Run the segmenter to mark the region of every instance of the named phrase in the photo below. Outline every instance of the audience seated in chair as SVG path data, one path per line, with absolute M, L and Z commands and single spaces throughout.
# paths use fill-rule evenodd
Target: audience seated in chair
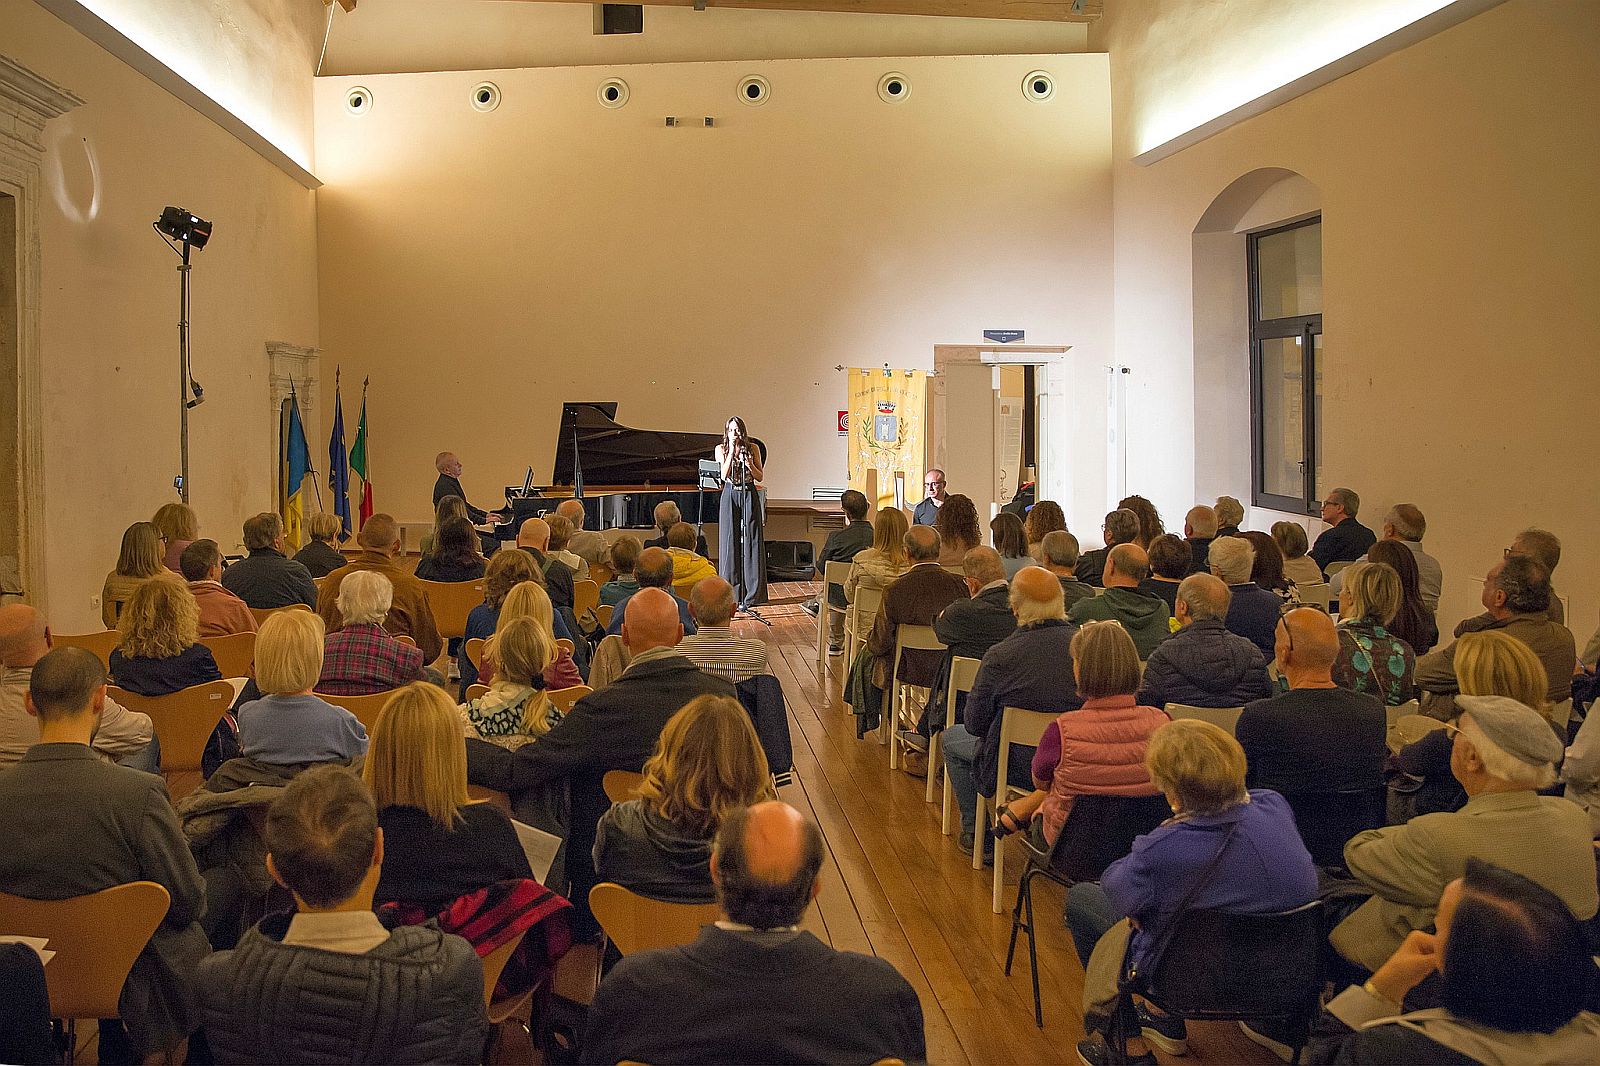
M 517 547 L 533 559 L 540 574 L 547 593 L 556 609 L 573 607 L 573 570 L 549 556 L 550 528 L 546 520 L 535 517 L 524 521 L 518 532 Z
M 662 1064 L 713 1062 L 868 1062 L 889 1058 L 913 1062 L 926 1060 L 922 1011 L 915 991 L 890 963 L 878 958 L 832 949 L 798 926 L 820 888 L 819 871 L 825 856 L 822 834 L 794 808 L 774 800 L 731 812 L 717 833 L 711 873 L 726 920 L 703 928 L 698 939 L 686 946 L 646 951 L 621 960 L 605 978 L 593 1002 L 582 1047 L 582 1062 L 600 1064 L 634 1061 Z
M 171 896 L 166 916 L 134 964 L 121 995 L 121 1020 L 102 1021 L 98 1056 L 101 1062 L 137 1062 L 147 1055 L 175 1049 L 196 1026 L 192 1003 L 195 966 L 211 949 L 197 921 L 204 907 L 204 885 L 160 777 L 105 762 L 91 746 L 106 706 L 106 673 L 98 658 L 84 649 L 64 647 L 51 650 L 32 666 L 26 709 L 39 720 L 39 739 L 14 766 L 0 773 L 0 866 L 0 891 L 32 899 L 65 899 L 140 880 L 160 883 Z
M 341 584 L 347 575 L 364 571 L 380 573 L 389 580 L 392 590 L 391 606 L 383 626 L 393 636 L 409 636 L 422 652 L 424 663 L 431 663 L 438 658 L 444 646 L 439 634 L 426 591 L 417 577 L 404 571 L 396 561 L 401 552 L 400 526 L 391 515 L 379 513 L 368 518 L 357 538 L 362 551 L 351 561 L 325 578 L 316 598 L 316 608 L 330 633 L 338 631 L 344 624 L 338 605 Z
M 639 556 L 644 548 L 639 538 L 630 534 L 624 534 L 611 543 L 606 557 L 613 574 L 612 579 L 600 586 L 600 605 L 612 607 L 639 589 L 635 571 Z
M 345 565 L 346 559 L 333 543 L 345 533 L 342 519 L 337 515 L 324 512 L 318 512 L 307 517 L 305 529 L 310 538 L 309 542 L 297 551 L 292 560 L 305 566 L 313 579 L 321 578 Z
M 942 566 L 960 566 L 967 551 L 979 546 L 982 541 L 977 512 L 972 500 L 964 494 L 951 494 L 945 498 L 945 504 L 940 507 L 931 527 L 939 534 L 940 554 L 937 561 Z
M 1149 574 L 1138 586 L 1138 591 L 1161 598 L 1176 617 L 1178 585 L 1191 573 L 1190 564 L 1192 552 L 1188 542 L 1173 534 L 1162 534 L 1155 537 L 1146 549 L 1149 562 Z
M 1119 508 L 1107 514 L 1103 522 L 1102 531 L 1104 547 L 1083 551 L 1075 567 L 1076 576 L 1085 583 L 1095 587 L 1104 587 L 1104 573 L 1110 549 L 1118 545 L 1137 542 L 1141 529 L 1138 516 L 1132 511 Z
M 1161 708 L 1170 703 L 1213 708 L 1238 707 L 1273 694 L 1265 658 L 1251 641 L 1227 630 L 1224 622 L 1232 596 L 1229 586 L 1210 574 L 1193 574 L 1177 585 L 1176 608 L 1177 633 L 1156 647 L 1148 659 L 1139 694 L 1140 704 Z
M 494 632 L 498 633 L 516 619 L 530 619 L 539 626 L 554 649 L 554 658 L 549 661 L 543 673 L 546 688 L 553 690 L 583 684 L 583 679 L 570 651 L 555 643 L 560 639 L 573 639 L 564 621 L 555 611 L 543 586 L 536 581 L 530 580 L 517 585 L 507 594 L 497 615 Z M 497 668 L 492 637 L 485 643 L 481 669 L 475 678 L 479 683 L 490 684 L 494 682 Z
M 1024 530 L 1031 556 L 1043 565 L 1044 556 L 1041 547 L 1046 536 L 1052 532 L 1064 532 L 1068 530 L 1063 510 L 1057 502 L 1050 500 L 1041 500 L 1028 509 L 1024 521 Z
M 1116 985 L 1125 958 L 1143 967 L 1181 909 L 1213 909 L 1245 914 L 1280 912 L 1310 903 L 1317 895 L 1317 872 L 1299 837 L 1288 802 L 1271 790 L 1245 790 L 1246 758 L 1237 741 L 1216 724 L 1181 718 L 1159 728 L 1149 742 L 1145 761 L 1151 780 L 1169 801 L 1175 817 L 1135 842 L 1131 854 L 1107 867 L 1099 883 L 1074 883 L 1067 895 L 1067 924 L 1086 973 L 1084 996 L 1087 1030 L 1102 1030 L 1117 1001 Z M 1155 1063 L 1143 1045 L 1149 1041 L 1170 1054 L 1182 1054 L 1187 1045 L 1183 1020 L 1124 1003 L 1116 1007 L 1132 1015 L 1123 1019 L 1131 1062 Z M 1088 1039 L 1079 1045 L 1079 1057 L 1091 1066 L 1116 1061 L 1104 1043 Z
M 195 598 L 199 611 L 198 632 L 199 638 L 254 632 L 258 629 L 255 617 L 244 602 L 221 584 L 222 558 L 216 543 L 208 538 L 192 541 L 179 558 L 180 571 L 187 582 L 190 593 Z
M 233 950 L 219 952 L 199 965 L 200 1010 L 211 1051 L 217 1063 L 336 1061 L 361 1062 L 479 1062 L 486 1030 L 483 968 L 469 942 L 425 925 L 386 929 L 372 909 L 384 862 L 384 839 L 372 797 L 356 774 L 338 767 L 319 767 L 299 775 L 273 804 L 266 817 L 267 866 L 275 880 L 294 895 L 296 910 L 270 916 L 248 931 Z
M 1078 602 L 1095 596 L 1095 586 L 1079 580 L 1076 575 L 1076 569 L 1080 556 L 1080 546 L 1076 537 L 1064 529 L 1047 532 L 1035 549 L 1040 566 L 1057 576 L 1063 591 L 1065 608 L 1069 610 Z
M 1542 661 L 1550 685 L 1545 698 L 1551 703 L 1560 703 L 1571 696 L 1576 647 L 1572 634 L 1564 627 L 1550 621 L 1547 615 L 1550 593 L 1548 570 L 1530 556 L 1511 555 L 1496 564 L 1487 572 L 1481 600 L 1494 621 L 1481 631 L 1501 631 L 1527 645 Z M 1459 690 L 1453 663 L 1457 642 L 1418 658 L 1414 678 L 1423 692 L 1423 712 L 1445 721 L 1451 716 L 1450 699 Z
M 1232 594 L 1225 624 L 1229 631 L 1250 639 L 1268 658 L 1273 654 L 1275 627 L 1284 607 L 1284 601 L 1274 594 L 1260 587 L 1251 578 L 1255 556 L 1254 549 L 1246 539 L 1218 537 L 1211 543 L 1208 553 L 1209 571 L 1228 585 Z
M 1597 973 L 1579 924 L 1560 897 L 1529 878 L 1470 857 L 1461 875 L 1447 883 L 1438 901 L 1433 930 L 1413 929 L 1363 986 L 1351 986 L 1330 1001 L 1315 1033 L 1309 1061 L 1319 1063 L 1591 1062 L 1600 1043 L 1600 1014 L 1596 1014 Z M 1408 1012 L 1402 1004 L 1419 984 L 1437 973 L 1440 1006 Z
M 1426 520 L 1419 508 L 1411 504 L 1396 504 L 1385 516 L 1377 544 L 1388 542 L 1403 546 L 1411 557 L 1419 576 L 1419 595 L 1426 610 L 1431 613 L 1437 611 L 1442 588 L 1442 568 L 1434 558 L 1423 550 L 1420 543 L 1426 531 Z M 1340 598 L 1345 578 L 1342 573 L 1333 575 L 1328 582 L 1334 599 Z M 1480 615 L 1481 625 L 1487 625 L 1492 619 Z M 1367 559 L 1374 561 L 1372 549 L 1368 548 Z M 1464 623 L 1457 635 L 1469 624 Z M 1562 619 L 1553 617 L 1554 622 Z
M 1305 526 L 1298 522 L 1290 521 L 1280 521 L 1271 526 L 1271 536 L 1284 557 L 1284 577 L 1298 585 L 1315 585 L 1325 581 L 1320 567 L 1308 556 L 1309 542 Z
M 169 572 L 182 575 L 180 561 L 183 553 L 199 536 L 198 517 L 190 506 L 180 502 L 170 502 L 159 507 L 151 521 L 160 535 L 163 545 L 163 565 Z
M 696 536 L 693 525 L 679 522 L 668 531 L 668 552 L 673 562 L 673 594 L 686 601 L 695 586 L 702 580 L 716 575 L 716 568 L 706 558 L 695 553 L 692 548 Z
M 1439 631 L 1433 610 L 1427 607 L 1422 598 L 1417 561 L 1413 554 L 1402 542 L 1391 539 L 1381 539 L 1368 550 L 1367 562 L 1386 564 L 1396 571 L 1401 583 L 1401 604 L 1394 618 L 1386 627 L 1392 635 L 1405 641 L 1417 656 L 1424 655 L 1439 643 Z
M 118 687 L 141 696 L 160 696 L 222 678 L 210 649 L 198 642 L 198 605 L 182 581 L 170 575 L 141 584 L 126 605 L 119 620 L 120 644 L 108 657 L 112 681 Z
M 1336 576 L 1344 579 L 1340 602 L 1340 619 L 1337 629 L 1340 650 L 1333 669 L 1333 680 L 1342 688 L 1379 697 L 1386 705 L 1396 706 L 1418 697 L 1414 676 L 1416 658 L 1410 645 L 1386 628 L 1399 611 L 1403 597 L 1401 581 L 1394 568 L 1384 563 L 1356 562 Z
M 1451 766 L 1469 799 L 1459 811 L 1421 815 L 1402 825 L 1373 830 L 1356 836 L 1345 846 L 1345 863 L 1360 889 L 1372 894 L 1334 927 L 1329 940 L 1343 958 L 1369 971 L 1376 970 L 1412 931 L 1433 923 L 1436 903 L 1445 886 L 1463 873 L 1468 858 L 1482 859 L 1528 877 L 1557 894 L 1580 921 L 1590 920 L 1600 908 L 1591 822 L 1585 812 L 1571 801 L 1537 794 L 1554 783 L 1563 747 L 1539 712 L 1504 696 L 1458 696 L 1459 726 L 1450 728 L 1454 738 Z
M 486 645 L 486 657 L 493 655 L 494 672 L 488 692 L 461 705 L 469 736 L 514 750 L 543 737 L 561 717 L 548 698 L 545 672 L 554 664 L 559 650 L 548 631 L 531 618 L 502 619 L 502 625 Z
M 635 570 L 636 580 L 641 589 L 655 588 L 667 592 L 672 598 L 677 608 L 680 621 L 686 633 L 693 634 L 698 630 L 687 602 L 673 592 L 673 559 L 666 548 L 647 547 L 639 556 Z M 622 599 L 615 606 L 611 622 L 606 631 L 608 635 L 620 634 L 630 596 Z
M 1132 511 L 1139 521 L 1139 533 L 1134 542 L 1149 553 L 1152 543 L 1166 533 L 1160 513 L 1151 501 L 1140 495 L 1131 495 L 1118 502 L 1117 509 Z
M 325 638 L 322 670 L 316 691 L 327 694 L 351 696 L 384 692 L 426 677 L 421 649 L 398 641 L 382 627 L 392 606 L 393 589 L 387 576 L 377 571 L 359 571 L 349 574 L 341 583 L 336 606 L 345 625 Z
M 649 898 L 672 902 L 708 902 L 715 898 L 709 867 L 713 839 L 728 813 L 775 797 L 769 766 L 746 709 L 735 699 L 704 694 L 690 701 L 665 724 L 656 748 L 644 767 L 637 798 L 612 805 L 600 820 L 592 855 L 598 880 L 616 883 Z
M 736 684 L 751 677 L 771 673 L 766 641 L 755 638 L 736 636 L 730 626 L 735 604 L 732 586 L 714 574 L 699 581 L 689 595 L 690 609 L 698 627 L 696 632 L 684 635 L 677 650 L 701 669 Z
M 259 610 L 275 609 L 300 604 L 316 609 L 318 601 L 318 590 L 306 566 L 287 557 L 283 520 L 277 513 L 263 512 L 245 521 L 243 528 L 243 541 L 249 555 L 225 569 L 221 582 L 227 590 L 240 598 L 251 608 Z
M 1010 584 L 1010 601 L 1018 629 L 985 654 L 965 704 L 964 722 L 945 731 L 942 743 L 946 772 L 960 816 L 960 847 L 970 855 L 976 843 L 976 795 L 992 796 L 996 783 L 1003 712 L 1007 706 L 1060 714 L 1083 705 L 1071 679 L 1075 675 L 1071 643 L 1076 630 L 1066 622 L 1059 580 L 1043 568 L 1026 568 Z M 1033 785 L 1031 748 L 1013 744 L 1007 774 L 1008 782 L 1024 789 Z
M 1208 556 L 1210 545 L 1217 535 L 1217 519 L 1214 510 L 1210 506 L 1198 505 L 1187 511 L 1184 526 L 1184 537 L 1191 550 L 1191 556 L 1189 573 L 1209 573 Z
M 1083 706 L 1064 712 L 1045 729 L 1032 761 L 1034 792 L 998 809 L 996 837 L 1027 829 L 1033 849 L 1049 854 L 1072 810 L 1076 795 L 1102 795 L 1134 797 L 1159 795 L 1144 765 L 1149 738 L 1171 719 L 1158 708 L 1138 705 L 1135 696 L 1140 681 L 1138 653 L 1126 631 L 1116 622 L 1090 621 L 1073 635 L 1071 650 L 1075 686 Z
M 1145 659 L 1171 634 L 1170 613 L 1162 598 L 1141 592 L 1138 587 L 1148 574 L 1148 555 L 1139 546 L 1128 541 L 1108 550 L 1102 579 L 1105 592 L 1097 596 L 1080 600 L 1067 613 L 1068 620 L 1076 625 L 1092 620 L 1112 620 L 1120 622 L 1133 639 L 1141 659 Z
M 569 549 L 570 541 L 576 530 L 572 522 L 559 512 L 547 516 L 545 520 L 550 530 L 548 553 L 551 559 L 560 562 L 572 572 L 575 580 L 589 580 L 589 564 L 587 560 Z
M 160 535 L 152 523 L 138 522 L 129 526 L 123 536 L 117 564 L 104 581 L 101 596 L 101 619 L 107 630 L 116 628 L 120 612 L 138 587 L 152 578 L 165 574 Z
M 845 600 L 854 603 L 859 587 L 882 589 L 891 584 L 907 571 L 911 563 L 905 551 L 905 536 L 910 526 L 903 512 L 896 508 L 882 508 L 873 522 L 873 538 L 871 544 L 853 557 L 844 589 Z
M 1253 551 L 1253 560 L 1249 578 L 1259 587 L 1274 594 L 1279 600 L 1280 611 L 1302 606 L 1298 590 L 1294 582 L 1285 576 L 1283 555 L 1270 534 L 1257 531 L 1245 531 L 1236 535 L 1249 543 Z
M 556 513 L 572 524 L 573 532 L 566 546 L 568 551 L 584 560 L 587 564 L 603 564 L 607 562 L 608 548 L 605 536 L 601 532 L 585 530 L 586 514 L 583 501 L 576 499 L 566 499 L 556 507 Z
M 683 521 L 678 505 L 670 501 L 664 501 L 656 506 L 653 513 L 654 526 L 660 535 L 643 543 L 643 549 L 658 548 L 665 550 L 669 545 L 667 533 L 675 525 Z M 708 545 L 702 531 L 697 537 L 694 547 L 695 553 L 709 559 Z
M 819 582 L 825 577 L 826 567 L 829 562 L 852 563 L 856 556 L 873 545 L 875 537 L 874 526 L 866 521 L 870 503 L 864 494 L 854 489 L 848 489 L 840 496 L 840 504 L 845 514 L 846 524 L 843 528 L 830 533 L 815 560 L 816 575 Z M 835 611 L 828 614 L 829 636 L 829 648 L 841 651 L 844 637 L 844 615 Z M 843 609 L 848 601 L 841 587 L 830 590 L 830 606 Z M 802 604 L 803 609 L 817 617 L 820 611 L 818 600 L 814 598 Z
M 467 688 L 478 682 L 479 670 L 467 654 L 466 643 L 474 639 L 486 639 L 494 634 L 505 598 L 515 586 L 527 580 L 543 584 L 543 577 L 530 554 L 519 551 L 499 551 L 489 559 L 485 575 L 485 601 L 471 610 L 465 624 L 462 645 L 457 660 L 460 677 L 460 693 L 463 697 Z
M 34 607 L 24 604 L 0 605 L 0 772 L 16 764 L 40 740 L 40 720 L 26 708 L 26 698 L 34 666 L 52 649 L 52 635 L 46 619 Z M 90 746 L 100 758 L 152 773 L 159 773 L 159 752 L 149 715 L 129 710 L 106 697 Z
M 1001 511 L 990 522 L 990 537 L 992 546 L 999 555 L 1008 581 L 1021 569 L 1036 563 L 1028 550 L 1025 531 L 1021 518 L 1007 511 Z
M 1217 537 L 1234 537 L 1240 535 L 1240 526 L 1246 516 L 1242 503 L 1235 497 L 1224 495 L 1218 497 L 1212 507 L 1217 519 Z
M 237 715 L 240 752 L 245 758 L 272 765 L 292 765 L 353 759 L 367 752 L 367 732 L 351 712 L 318 699 L 314 691 L 324 667 L 324 631 L 321 619 L 311 612 L 289 611 L 272 614 L 262 626 L 255 648 L 255 679 L 263 697 L 240 706 Z
M 1552 533 L 1538 528 L 1529 528 L 1516 535 L 1503 553 L 1505 558 L 1516 556 L 1527 557 L 1538 563 L 1545 570 L 1550 588 L 1549 604 L 1543 613 L 1555 624 L 1565 624 L 1564 609 L 1553 585 L 1553 574 L 1561 559 L 1561 541 Z M 1456 628 L 1454 635 L 1458 637 L 1464 633 L 1491 628 L 1498 619 L 1491 610 L 1463 621 Z
M 941 667 L 930 691 L 926 709 L 911 740 L 918 749 L 922 748 L 919 737 L 928 737 L 943 726 L 946 710 L 950 663 L 957 656 L 981 660 L 988 650 L 1015 631 L 1016 620 L 1011 608 L 1004 558 L 994 548 L 978 547 L 968 552 L 962 565 L 968 597 L 951 602 L 934 620 L 935 635 L 947 646 L 946 661 Z M 956 717 L 960 719 L 965 702 L 965 693 L 960 693 L 957 700 Z
M 476 530 L 467 518 L 447 518 L 440 526 L 431 550 L 422 556 L 416 567 L 414 576 L 420 580 L 455 583 L 480 580 L 485 574 L 486 562 L 480 552 L 480 539 Z
M 1336 562 L 1352 562 L 1363 558 L 1376 539 L 1374 532 L 1356 520 L 1361 498 L 1349 488 L 1338 487 L 1329 490 L 1321 507 L 1321 520 L 1330 526 L 1319 535 L 1308 554 L 1325 574 L 1330 564 Z

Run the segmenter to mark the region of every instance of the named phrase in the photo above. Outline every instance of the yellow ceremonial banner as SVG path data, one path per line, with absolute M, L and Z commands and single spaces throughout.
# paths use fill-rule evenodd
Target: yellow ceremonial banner
M 877 508 L 895 506 L 895 473 L 903 472 L 905 480 L 906 506 L 912 506 L 922 498 L 923 461 L 925 452 L 927 376 L 925 371 L 886 371 L 854 368 L 849 370 L 847 405 L 849 421 L 849 487 L 866 492 L 868 470 L 877 470 Z

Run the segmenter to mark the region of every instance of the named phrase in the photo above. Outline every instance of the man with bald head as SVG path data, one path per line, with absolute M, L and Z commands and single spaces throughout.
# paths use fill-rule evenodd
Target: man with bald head
M 51 649 L 54 641 L 45 617 L 26 603 L 0 606 L 0 772 L 17 763 L 32 745 L 39 743 L 39 719 L 27 711 L 26 700 L 33 668 Z M 128 710 L 107 697 L 90 746 L 101 758 L 152 773 L 159 772 L 159 746 L 154 742 L 152 721 L 146 714 Z
M 435 464 L 438 475 L 433 491 L 433 504 L 435 508 L 445 496 L 455 496 L 461 499 L 467 510 L 470 520 L 477 526 L 489 521 L 498 522 L 502 520 L 501 514 L 487 512 L 469 502 L 459 479 L 464 467 L 455 453 L 444 451 L 436 456 Z
M 957 656 L 981 659 L 988 650 L 1015 630 L 1016 621 L 1011 609 L 1005 569 L 998 552 L 991 547 L 981 546 L 969 550 L 963 560 L 964 578 L 969 598 L 957 599 L 946 607 L 934 621 L 935 633 L 947 646 L 946 660 L 931 691 L 926 710 L 915 732 L 907 731 L 901 735 L 915 748 L 924 751 L 933 732 L 943 727 L 951 661 Z M 963 693 L 958 696 L 958 718 L 966 697 Z M 910 772 L 917 772 L 914 763 Z
M 338 606 L 340 586 L 347 575 L 362 571 L 378 572 L 389 579 L 393 590 L 392 603 L 382 627 L 392 636 L 410 636 L 422 652 L 424 664 L 431 663 L 440 656 L 443 647 L 426 590 L 415 576 L 401 567 L 397 561 L 402 552 L 400 525 L 390 514 L 376 513 L 369 517 L 358 534 L 359 554 L 343 567 L 327 575 L 318 590 L 316 607 L 330 634 L 343 628 L 343 619 Z
M 826 852 L 818 828 L 786 803 L 770 801 L 734 811 L 721 823 L 709 865 L 725 920 L 704 927 L 692 944 L 628 955 L 608 973 L 594 998 L 581 1051 L 584 1063 L 817 1062 L 925 1061 L 924 1019 L 916 993 L 890 962 L 870 956 L 835 950 L 798 926 L 821 889 L 819 874 Z
M 736 636 L 730 625 L 736 608 L 732 586 L 721 577 L 713 575 L 699 581 L 690 593 L 689 604 L 698 628 L 695 633 L 684 635 L 676 650 L 704 670 L 736 684 L 755 676 L 771 673 L 766 642 L 759 639 Z
M 472 782 L 510 794 L 518 819 L 566 838 L 566 872 L 572 883 L 567 894 L 579 911 L 579 934 L 584 937 L 595 930 L 586 906 L 588 891 L 596 881 L 592 853 L 597 821 L 609 805 L 602 784 L 605 773 L 614 769 L 639 773 L 656 746 L 665 723 L 690 700 L 705 694 L 735 697 L 732 683 L 703 671 L 675 649 L 684 634 L 674 598 L 661 588 L 645 588 L 628 599 L 620 632 L 630 654 L 630 663 L 614 683 L 581 699 L 546 735 L 514 752 L 476 739 L 467 740 L 469 777 Z M 563 822 L 557 809 L 549 805 L 546 786 L 565 781 L 571 802 L 570 818 Z
M 545 580 L 545 586 L 553 607 L 558 611 L 564 608 L 571 609 L 573 605 L 573 570 L 547 554 L 550 542 L 550 525 L 541 518 L 533 517 L 524 521 L 518 530 L 517 548 L 531 555 Z
M 1054 573 L 1032 565 L 1016 573 L 1009 586 L 1009 603 L 1018 628 L 984 654 L 972 690 L 967 696 L 962 723 L 945 731 L 942 743 L 946 770 L 961 817 L 961 848 L 970 854 L 974 847 L 977 793 L 993 797 L 997 780 L 999 739 L 1004 708 L 1010 706 L 1059 714 L 1083 705 L 1074 685 L 1070 643 L 1076 628 L 1067 622 L 1061 585 Z M 1013 744 L 1007 769 L 1008 781 L 1031 791 L 1033 748 Z
M 678 606 L 679 619 L 686 633 L 691 635 L 697 632 L 698 625 L 691 612 L 688 603 L 676 594 L 674 587 L 675 565 L 672 555 L 664 548 L 646 548 L 638 557 L 635 568 L 635 579 L 641 590 L 651 588 L 663 590 L 671 596 Z M 606 631 L 607 635 L 620 635 L 628 602 L 636 592 L 618 601 L 614 609 L 611 622 Z
M 1339 640 L 1333 619 L 1316 608 L 1299 608 L 1284 615 L 1277 624 L 1276 657 L 1278 669 L 1291 691 L 1246 705 L 1234 730 L 1248 760 L 1248 787 L 1274 789 L 1296 802 L 1300 795 L 1382 789 L 1387 727 L 1384 705 L 1378 697 L 1336 687 L 1331 670 L 1339 654 Z M 1308 826 L 1302 825 L 1302 836 L 1311 848 Z M 1313 857 L 1325 861 L 1312 847 Z M 1297 803 L 1297 817 L 1304 818 Z
M 1233 594 L 1221 580 L 1209 574 L 1194 574 L 1184 579 L 1178 586 L 1175 600 L 1178 631 L 1150 654 L 1138 698 L 1139 706 L 1165 707 L 1168 702 L 1201 707 L 1239 707 L 1272 694 L 1265 658 L 1251 641 L 1228 631 L 1224 623 Z
M 1218 521 L 1214 508 L 1204 505 L 1197 505 L 1189 510 L 1185 517 L 1184 536 L 1191 549 L 1190 573 L 1208 573 L 1208 555 L 1210 545 L 1217 535 Z
M 601 533 L 584 529 L 586 515 L 583 502 L 577 499 L 569 499 L 562 502 L 555 511 L 573 524 L 574 531 L 566 548 L 591 565 L 602 564 L 606 561 L 608 546 L 605 538 Z
M 1104 571 L 1104 591 L 1101 595 L 1079 600 L 1068 613 L 1068 618 L 1075 626 L 1091 620 L 1113 620 L 1119 622 L 1133 639 L 1141 659 L 1147 659 L 1154 650 L 1170 633 L 1170 613 L 1164 600 L 1137 588 L 1149 573 L 1148 554 L 1135 543 L 1123 543 L 1108 549 Z

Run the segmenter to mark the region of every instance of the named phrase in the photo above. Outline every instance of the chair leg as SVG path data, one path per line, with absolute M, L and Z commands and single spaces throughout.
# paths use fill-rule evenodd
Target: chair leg
M 899 708 L 901 696 L 901 685 L 896 679 L 890 678 L 891 697 L 884 714 L 882 723 L 884 739 L 889 749 L 889 769 L 894 770 L 899 767 L 897 736 Z
M 1042 1004 L 1039 981 L 1031 888 L 1023 897 L 1026 907 L 1026 914 L 1030 965 L 1036 1026 L 1043 1029 L 1042 1012 Z M 1022 879 L 1025 885 L 1028 881 L 1027 871 Z
M 819 668 L 825 668 L 827 660 L 826 653 L 827 610 L 825 604 L 817 616 L 817 661 Z
M 995 838 L 993 853 L 993 884 L 992 907 L 993 913 L 999 914 L 1003 912 L 1003 903 L 1002 896 L 1003 892 L 1004 838 Z M 1000 797 L 997 795 L 996 809 L 998 809 Z
M 935 781 L 938 770 L 941 765 L 941 743 L 942 731 L 935 730 L 930 739 L 927 758 L 927 772 L 924 801 L 931 804 L 934 800 Z
M 948 838 L 951 833 L 953 794 L 949 775 L 947 771 L 944 775 L 942 790 L 941 833 Z
M 982 870 L 983 838 L 988 829 L 989 820 L 986 799 L 981 793 L 976 795 L 975 802 L 974 835 L 974 844 L 972 860 L 972 870 Z
M 1023 928 L 1022 917 L 1024 902 L 1024 895 L 1030 892 L 1031 868 L 1019 880 L 1018 892 L 1012 915 L 1012 925 L 1003 973 L 1010 976 L 1019 929 Z M 1031 940 L 1033 934 L 1030 924 L 1026 929 Z

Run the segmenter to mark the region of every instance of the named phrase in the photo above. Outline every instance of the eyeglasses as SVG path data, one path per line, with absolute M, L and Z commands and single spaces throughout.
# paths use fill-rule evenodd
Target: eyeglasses
M 1441 727 L 1447 736 L 1453 741 L 1456 737 L 1464 732 L 1457 724 L 1447 722 Z
M 925 487 L 931 489 L 937 488 L 941 486 L 945 483 L 942 479 L 935 481 L 928 481 L 925 483 Z
M 1322 501 L 1321 507 L 1324 509 L 1340 506 L 1340 504 L 1336 501 Z

